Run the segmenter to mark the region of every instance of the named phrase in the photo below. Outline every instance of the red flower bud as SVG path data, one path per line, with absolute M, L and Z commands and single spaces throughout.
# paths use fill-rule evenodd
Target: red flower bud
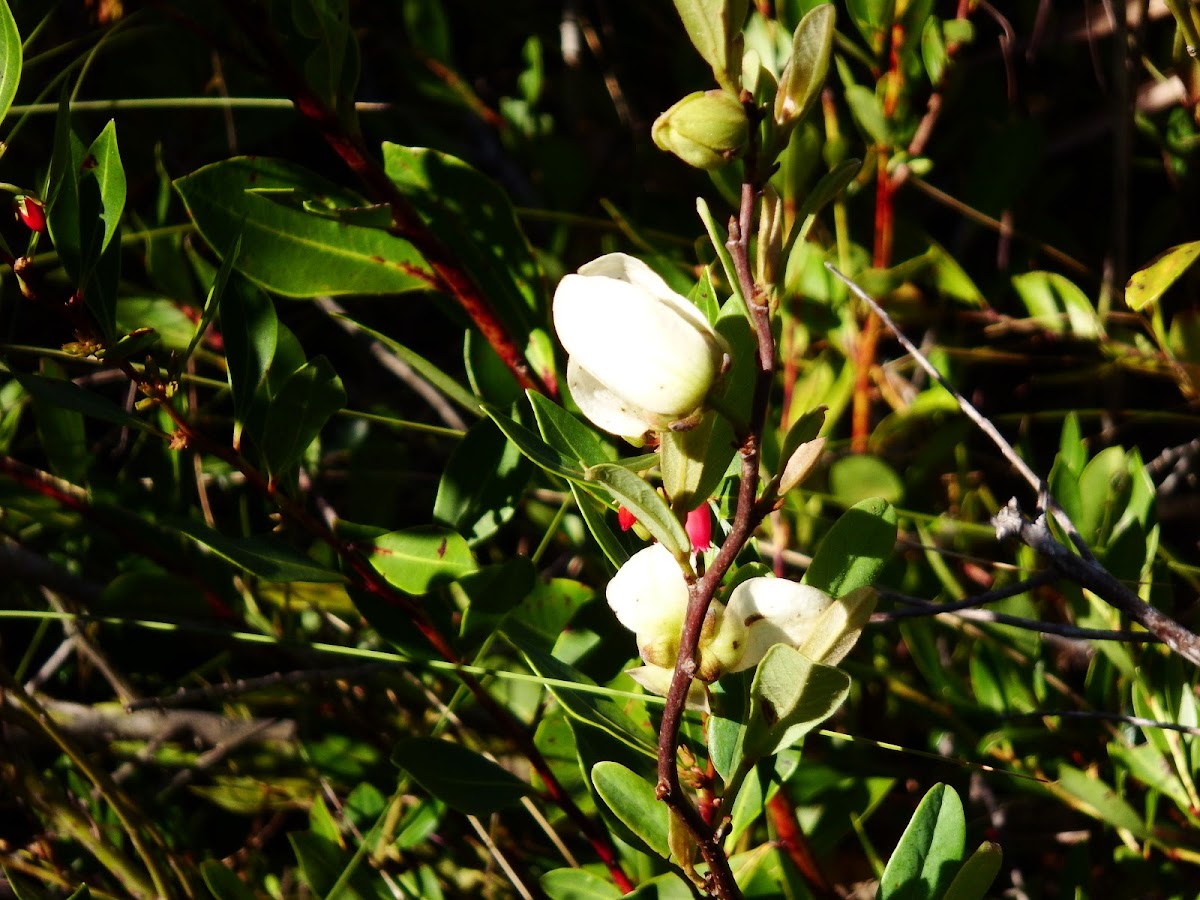
M 14 207 L 17 219 L 32 231 L 40 233 L 46 231 L 46 220 L 44 207 L 41 202 L 31 196 L 19 195 L 14 199 Z
M 618 511 L 618 523 L 622 531 L 628 531 L 637 521 L 633 513 L 623 506 L 619 506 Z
M 685 528 L 695 552 L 703 552 L 711 548 L 712 523 L 707 503 L 702 505 L 688 513 Z

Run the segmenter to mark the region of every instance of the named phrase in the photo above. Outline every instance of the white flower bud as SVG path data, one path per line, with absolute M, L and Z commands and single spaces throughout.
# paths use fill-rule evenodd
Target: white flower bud
M 658 431 L 697 416 L 723 370 L 729 349 L 700 311 L 685 298 L 676 293 L 642 261 L 617 252 L 601 257 L 560 281 L 553 302 L 554 325 L 568 356 L 567 381 L 572 395 L 586 417 L 603 430 L 639 441 L 647 431 Z

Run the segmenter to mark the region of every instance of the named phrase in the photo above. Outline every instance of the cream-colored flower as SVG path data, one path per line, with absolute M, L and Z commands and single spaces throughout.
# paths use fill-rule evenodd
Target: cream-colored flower
M 560 340 L 569 355 L 567 374 L 569 390 L 585 416 L 605 431 L 640 441 L 646 433 L 694 419 L 705 406 L 706 398 L 726 366 L 728 347 L 695 306 L 669 288 L 665 281 L 640 260 L 619 252 L 595 259 L 561 281 L 553 299 L 554 324 Z

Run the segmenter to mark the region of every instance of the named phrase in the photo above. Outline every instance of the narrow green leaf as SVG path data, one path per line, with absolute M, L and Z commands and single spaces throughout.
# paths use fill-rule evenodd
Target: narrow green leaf
M 429 526 L 391 532 L 374 539 L 369 554 L 369 562 L 390 584 L 409 594 L 422 595 L 477 570 L 477 565 L 465 539 L 455 532 L 446 529 Z
M 798 651 L 784 644 L 777 644 L 769 650 L 757 668 L 751 687 L 751 708 L 744 727 L 742 744 L 744 765 L 753 763 L 762 758 L 788 748 L 835 712 L 845 700 L 850 688 L 850 677 L 840 669 L 813 662 Z
M 208 889 L 214 900 L 254 900 L 255 896 L 253 890 L 243 883 L 233 871 L 217 860 L 207 860 L 200 864 L 200 872 Z
M 574 461 L 546 443 L 537 435 L 489 404 L 479 404 L 485 413 L 492 419 L 506 436 L 516 445 L 527 458 L 546 471 L 574 482 L 586 483 L 588 479 L 583 469 Z
M 553 448 L 568 457 L 576 459 L 583 467 L 616 461 L 616 450 L 590 428 L 542 394 L 528 390 L 527 395 L 531 403 L 539 429 L 544 440 Z
M 15 96 L 19 85 L 22 67 L 22 41 L 14 18 L 7 0 L 0 1 L 0 122 L 5 118 Z
M 191 522 L 169 521 L 166 526 L 210 550 L 219 557 L 253 575 L 270 582 L 341 582 L 345 580 L 342 575 L 323 566 L 301 553 L 278 536 L 269 534 L 235 538 L 229 537 L 198 523 Z
M 790 57 L 780 77 L 779 89 L 775 99 L 774 120 L 781 125 L 789 125 L 801 121 L 816 102 L 827 75 L 835 30 L 836 12 L 833 4 L 823 3 L 810 10 L 803 18 L 794 32 Z
M 240 443 L 240 435 L 256 393 L 266 377 L 275 355 L 279 332 L 279 325 L 273 302 L 264 292 L 247 280 L 239 276 L 234 278 L 221 302 L 220 321 L 227 363 L 227 376 L 233 400 L 235 423 L 235 447 Z
M 591 534 L 615 571 L 628 560 L 630 554 L 611 527 L 606 517 L 611 508 L 594 497 L 574 481 L 569 484 L 579 512 Z
M 77 286 L 82 282 L 85 266 L 85 249 L 81 240 L 81 202 L 79 186 L 79 168 L 83 158 L 83 146 L 72 130 L 68 93 L 65 88 L 60 98 L 46 185 L 43 195 L 46 199 L 46 215 L 48 232 L 65 270 Z
M 532 793 L 532 788 L 501 766 L 458 744 L 431 738 L 408 738 L 396 743 L 392 755 L 392 762 L 405 771 L 430 794 L 450 807 L 470 815 L 483 816 L 519 802 L 522 796 Z
M 1057 786 L 1061 795 L 1076 809 L 1114 828 L 1125 830 L 1144 840 L 1152 836 L 1151 830 L 1135 809 L 1109 784 L 1093 775 L 1065 764 L 1059 764 Z
M 286 296 L 301 297 L 344 294 L 389 294 L 430 288 L 434 275 L 410 243 L 380 229 L 348 225 L 327 217 L 314 215 L 254 191 L 262 189 L 292 189 L 324 206 L 334 208 L 360 208 L 366 205 L 363 199 L 291 163 L 263 158 L 238 157 L 209 165 L 173 182 L 204 239 L 217 250 L 229 247 L 240 228 L 243 237 L 238 270 L 264 287 Z
M 118 148 L 115 120 L 110 120 L 88 149 L 82 163 L 83 170 L 90 173 L 98 185 L 104 229 L 98 252 L 106 250 L 116 233 L 126 200 L 126 179 Z
M 591 775 L 596 791 L 617 817 L 639 838 L 649 847 L 665 859 L 670 858 L 670 849 L 668 845 L 668 811 L 666 806 L 657 799 L 654 786 L 634 772 L 617 762 L 603 761 L 597 763 L 592 769 Z
M 456 530 L 473 542 L 482 541 L 491 536 L 514 515 L 517 503 L 532 473 L 532 467 L 514 443 L 510 442 L 490 419 L 482 419 L 473 425 L 451 455 L 442 473 L 434 505 L 433 520 Z
M 891 555 L 895 544 L 897 530 L 895 511 L 889 503 L 880 499 L 869 499 L 860 502 L 845 512 L 832 527 L 821 542 L 802 581 L 824 591 L 834 598 L 841 597 L 853 590 L 872 583 Z
M 540 887 L 551 900 L 619 900 L 623 894 L 610 880 L 584 869 L 570 868 L 551 870 L 539 879 Z
M 267 412 L 265 428 L 260 444 L 269 471 L 274 478 L 286 471 L 300 459 L 328 420 L 345 405 L 347 398 L 341 381 L 326 358 L 321 355 L 306 364 L 287 379 L 271 402 Z
M 988 893 L 1000 869 L 1003 857 L 1001 847 L 997 844 L 984 841 L 964 864 L 943 896 L 942 900 L 984 900 Z
M 315 896 L 324 897 L 330 894 L 342 879 L 343 875 L 354 863 L 355 858 L 338 844 L 311 831 L 288 833 L 288 839 L 297 858 L 304 881 Z M 368 869 L 356 867 L 349 880 L 336 894 L 341 900 L 383 900 L 382 881 Z
M 677 559 L 684 559 L 690 548 L 690 542 L 685 531 L 659 494 L 645 481 L 621 466 L 606 463 L 589 467 L 585 473 L 587 480 L 601 486 L 632 513 L 643 526 Z
M 596 684 L 583 673 L 549 654 L 524 644 L 516 646 L 534 673 L 556 683 L 546 683 L 545 688 L 572 718 L 608 733 L 626 745 L 652 758 L 656 758 L 657 750 L 650 738 L 649 723 L 641 729 L 612 699 L 589 692 L 585 693 L 562 687 L 561 683 Z
M 936 784 L 924 797 L 906 828 L 881 877 L 877 900 L 925 900 L 929 898 L 943 898 L 953 881 L 965 853 L 965 820 L 961 800 L 953 789 L 943 784 Z
M 234 238 L 233 244 L 222 254 L 222 260 L 206 298 L 204 307 L 199 321 L 185 351 L 178 364 L 178 370 L 182 370 L 217 314 L 240 251 L 241 238 L 240 233 Z
M 1193 241 L 1173 247 L 1163 252 L 1130 278 L 1125 289 L 1125 302 L 1132 310 L 1139 311 L 1157 302 L 1170 286 L 1190 268 L 1200 256 L 1200 241 Z
M 874 90 L 862 85 L 852 84 L 845 87 L 845 96 L 856 121 L 869 138 L 876 144 L 888 146 L 892 143 L 891 125 Z
M 70 381 L 47 378 L 36 375 L 17 372 L 10 372 L 11 377 L 15 378 L 31 396 L 50 405 L 76 411 L 86 416 L 159 436 L 159 431 L 151 425 L 123 409 L 102 396 L 79 386 Z
M 862 162 L 857 159 L 845 159 L 824 174 L 807 194 L 794 219 L 798 226 L 793 226 L 783 252 L 783 258 L 788 261 L 789 266 L 793 265 L 792 256 L 797 245 L 803 246 L 812 227 L 822 209 L 836 198 L 856 176 L 861 168 Z

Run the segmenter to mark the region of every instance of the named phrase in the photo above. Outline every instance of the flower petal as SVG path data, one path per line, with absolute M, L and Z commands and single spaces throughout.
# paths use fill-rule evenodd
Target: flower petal
M 576 357 L 569 357 L 567 367 L 567 383 L 571 396 L 585 417 L 602 430 L 622 437 L 639 446 L 644 442 L 644 434 L 654 427 L 653 416 L 628 404 L 580 366 Z
M 668 694 L 674 670 L 670 668 L 649 665 L 626 670 L 626 674 L 646 690 L 659 696 L 664 696 Z M 704 712 L 710 712 L 708 692 L 703 683 L 694 681 L 690 685 L 686 705 L 688 709 Z
M 798 648 L 808 637 L 822 614 L 833 602 L 827 594 L 813 587 L 778 578 L 759 577 L 749 579 L 736 586 L 729 599 L 725 615 L 745 625 L 747 629 L 743 654 L 731 671 L 740 671 L 755 667 L 771 646 L 781 642 Z
M 635 554 L 623 564 L 607 586 L 606 597 L 621 624 L 636 634 L 639 646 L 671 640 L 677 645 L 688 602 L 688 588 L 681 569 L 671 553 L 659 544 L 654 544 Z

